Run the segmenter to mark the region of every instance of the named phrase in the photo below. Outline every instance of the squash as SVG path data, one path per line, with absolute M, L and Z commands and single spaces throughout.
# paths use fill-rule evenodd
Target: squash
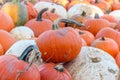
M 25 24 L 26 22 L 27 20 L 28 22 L 28 15 L 26 5 L 21 2 L 17 2 L 16 0 L 12 2 L 8 2 L 3 5 L 1 9 L 3 11 L 6 13 L 13 19 L 15 26 L 21 26 Z
M 103 51 L 97 48 L 86 46 L 82 47 L 82 48 L 77 58 L 70 62 L 65 64 L 65 68 L 69 71 L 72 76 L 72 80 L 120 80 L 118 79 L 119 77 L 119 68 L 115 61 L 113 57 L 106 52 Z
M 17 57 L 19 57 L 23 55 L 26 56 L 28 55 L 27 61 L 30 62 L 31 62 L 31 59 L 35 57 L 37 55 L 39 56 L 35 59 L 34 63 L 37 65 L 40 65 L 42 62 L 41 56 L 41 52 L 39 51 L 37 46 L 35 40 L 20 40 L 18 41 L 11 46 L 6 52 L 5 55 L 13 55 Z M 31 52 L 30 54 L 23 54 L 25 50 L 26 52 L 27 50 Z M 31 54 L 32 53 L 34 54 Z
M 120 18 L 120 10 L 116 10 L 112 11 L 108 14 L 114 16 L 119 22 Z
M 54 8 L 55 9 L 55 13 L 63 17 L 63 18 L 67 18 L 67 13 L 66 9 L 62 6 L 61 5 L 50 2 L 41 2 L 43 1 L 36 3 L 34 6 L 34 7 L 38 12 L 39 13 L 42 9 L 47 8 L 48 8 L 48 11 L 50 11 Z
M 93 5 L 87 4 L 77 4 L 73 6 L 68 10 L 68 18 L 70 18 L 75 15 L 78 14 L 82 14 L 83 10 L 86 14 L 86 16 L 93 17 L 93 19 L 96 13 L 100 16 L 104 15 L 103 11 L 98 7 Z
M 15 36 L 16 41 L 17 40 L 27 39 L 34 38 L 34 32 L 29 28 L 25 26 L 18 26 L 20 27 L 16 27 L 11 30 L 10 33 L 14 38 Z

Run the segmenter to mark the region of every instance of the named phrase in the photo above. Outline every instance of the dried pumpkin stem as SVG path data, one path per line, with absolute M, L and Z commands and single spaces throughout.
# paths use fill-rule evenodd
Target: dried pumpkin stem
M 98 4 L 99 2 L 99 0 L 95 0 L 95 3 Z
M 85 17 L 83 16 L 86 16 L 86 12 L 84 10 L 81 15 L 81 16 Z
M 99 57 L 94 57 L 96 58 L 91 58 L 92 62 L 97 63 L 101 61 L 101 58 Z
M 47 12 L 48 8 L 45 8 L 41 10 L 38 14 L 36 21 L 42 21 L 42 15 L 46 10 Z
M 81 23 L 74 20 L 66 19 L 60 18 L 56 20 L 55 19 L 53 26 L 53 30 L 60 28 L 59 27 L 59 22 L 62 22 L 71 24 L 75 24 L 79 26 L 83 26 L 85 25 Z

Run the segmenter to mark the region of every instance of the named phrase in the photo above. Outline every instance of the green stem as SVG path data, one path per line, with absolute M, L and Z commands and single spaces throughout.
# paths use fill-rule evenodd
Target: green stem
M 86 16 L 86 12 L 84 10 L 81 15 L 82 16 Z
M 60 72 L 64 72 L 64 68 L 62 63 L 57 64 L 54 68 L 56 70 Z

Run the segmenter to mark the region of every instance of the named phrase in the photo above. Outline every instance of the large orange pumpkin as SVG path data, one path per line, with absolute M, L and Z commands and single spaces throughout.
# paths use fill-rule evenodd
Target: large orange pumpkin
M 1 64 L 0 69 L 0 80 L 41 80 L 40 77 L 40 75 L 37 67 L 34 65 L 33 64 L 31 65 L 23 60 L 24 59 L 18 59 L 17 57 L 10 55 L 4 55 L 0 56 L 0 66 Z
M 9 15 L 4 12 L 0 10 L 0 31 L 2 29 L 8 31 L 8 32 L 12 29 L 14 28 L 14 23 L 12 19 Z
M 51 20 L 42 18 L 42 14 L 47 10 L 46 8 L 44 9 L 38 14 L 37 18 L 29 20 L 25 25 L 26 26 L 33 30 L 33 31 L 35 35 L 35 37 L 37 37 L 42 33 L 45 31 L 53 29 L 52 28 L 52 21 Z
M 119 46 L 118 45 L 113 39 L 105 37 L 100 37 L 102 38 L 99 38 L 92 42 L 91 46 L 94 47 L 101 49 L 107 52 L 112 56 L 115 58 L 117 54 L 119 51 Z
M 46 63 L 41 65 L 38 67 L 41 77 L 41 80 L 72 80 L 72 78 L 70 74 L 67 70 L 67 69 L 64 68 L 62 64 Z
M 80 37 L 77 31 L 71 27 L 58 28 L 60 27 L 57 25 L 53 25 L 53 30 L 50 30 L 45 32 L 40 35 L 36 41 L 40 51 L 41 51 L 43 60 L 45 61 L 52 62 L 50 61 L 55 62 L 67 62 L 73 60 L 78 55 L 80 51 L 82 46 L 82 41 L 81 43 Z M 66 19 L 64 19 L 64 21 L 69 21 Z
M 0 30 L 0 43 L 2 46 L 5 52 L 9 49 L 12 45 L 13 44 L 17 41 L 16 40 L 12 35 L 11 36 L 9 32 L 8 34 L 8 32 L 4 30 Z

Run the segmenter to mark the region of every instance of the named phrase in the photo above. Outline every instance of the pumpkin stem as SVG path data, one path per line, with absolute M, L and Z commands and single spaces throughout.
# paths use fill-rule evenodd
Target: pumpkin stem
M 46 10 L 47 12 L 48 8 L 45 8 L 41 10 L 38 14 L 36 21 L 42 21 L 42 15 Z
M 55 13 L 55 8 L 54 8 L 49 12 L 54 13 Z
M 79 31 L 80 36 L 81 34 L 85 34 L 83 33 L 85 32 Z
M 105 37 L 101 37 L 101 40 L 106 40 Z
M 72 24 L 77 24 L 79 26 L 85 26 L 83 24 L 74 20 L 66 19 L 60 18 L 55 20 L 53 25 L 52 28 L 54 30 L 59 28 L 60 26 L 59 27 L 59 22 L 62 22 Z
M 61 63 L 57 64 L 54 68 L 56 70 L 61 72 L 65 72 L 64 71 L 63 63 Z
M 84 10 L 81 15 L 82 16 L 86 16 L 86 12 Z
M 99 57 L 94 57 L 96 58 L 91 58 L 91 59 L 93 63 L 97 63 L 101 61 L 101 58 Z
M 99 2 L 99 0 L 95 0 L 95 3 L 98 4 Z
M 94 18 L 97 19 L 99 19 L 99 15 L 100 14 L 96 13 Z

